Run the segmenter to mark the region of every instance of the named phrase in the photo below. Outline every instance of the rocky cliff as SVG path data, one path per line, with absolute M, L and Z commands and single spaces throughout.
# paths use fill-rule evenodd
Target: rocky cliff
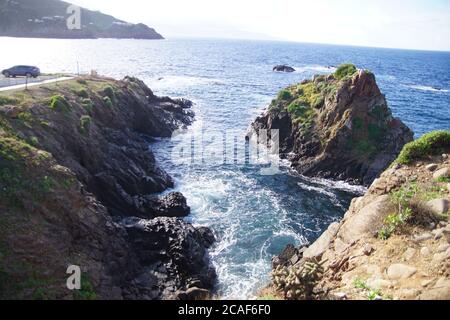
M 438 131 L 424 136 L 417 141 L 407 144 L 394 164 L 373 182 L 366 195 L 353 200 L 349 209 L 342 221 L 331 225 L 312 246 L 301 248 L 288 246 L 280 256 L 274 259 L 273 283 L 272 290 L 278 296 L 288 299 L 367 299 L 371 300 L 404 299 L 441 299 L 446 300 L 450 299 L 450 210 L 450 131 Z
M 67 38 L 71 39 L 110 38 L 159 39 L 164 38 L 153 29 L 143 24 L 134 24 L 123 21 L 102 13 L 81 8 L 80 17 L 80 29 L 76 29 L 70 30 L 67 26 L 67 19 L 72 14 L 66 12 L 71 4 L 63 1 L 55 0 L 0 0 L 0 36 L 46 38 Z
M 196 228 L 178 218 L 190 213 L 185 199 L 180 193 L 171 193 L 162 198 L 154 195 L 173 186 L 173 181 L 156 163 L 148 143 L 148 137 L 168 137 L 175 129 L 189 125 L 193 119 L 190 101 L 158 97 L 140 80 L 128 77 L 121 81 L 98 77 L 86 77 L 50 85 L 42 85 L 27 91 L 8 92 L 0 97 L 0 298 L 41 299 L 164 299 L 191 298 L 207 294 L 215 283 L 215 272 L 209 265 L 206 249 L 215 241 L 211 231 L 205 228 Z M 82 272 L 82 290 L 69 291 L 66 286 L 66 270 L 69 265 L 81 266 Z
M 289 159 L 296 170 L 304 175 L 343 180 L 368 185 L 394 160 L 404 145 L 412 140 L 413 134 L 401 121 L 393 117 L 384 96 L 376 84 L 375 76 L 369 71 L 356 69 L 354 65 L 341 65 L 335 73 L 327 76 L 321 75 L 289 87 L 281 91 L 265 113 L 252 124 L 254 132 L 263 129 L 279 129 L 281 156 Z

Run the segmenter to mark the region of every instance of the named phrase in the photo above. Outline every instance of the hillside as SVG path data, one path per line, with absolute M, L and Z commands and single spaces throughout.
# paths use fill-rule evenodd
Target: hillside
M 153 29 L 143 24 L 131 24 L 102 13 L 81 8 L 81 29 L 77 30 L 70 30 L 67 28 L 66 21 L 70 14 L 67 14 L 67 9 L 71 4 L 63 1 L 55 0 L 0 0 L 0 36 L 21 37 L 48 38 L 69 38 L 73 39 L 94 38 L 125 38 L 148 39 L 162 39 L 164 38 Z
M 206 250 L 215 240 L 209 228 L 196 228 L 180 219 L 191 212 L 183 195 L 175 192 L 161 197 L 156 194 L 173 186 L 173 180 L 156 162 L 146 137 L 170 137 L 174 130 L 185 127 L 193 121 L 190 101 L 157 96 L 139 79 L 127 77 L 122 81 L 100 77 L 84 77 L 60 83 L 35 87 L 27 91 L 13 91 L 0 95 L 0 214 L 0 299 L 161 299 L 190 298 L 206 293 L 214 287 L 215 271 L 209 264 Z M 69 291 L 66 286 L 66 270 L 69 265 L 81 266 L 82 273 L 82 291 Z
M 298 248 L 289 245 L 281 255 L 274 260 L 273 285 L 268 291 L 273 295 L 288 299 L 377 300 L 450 300 L 449 260 L 450 256 L 450 131 L 436 131 L 428 134 L 416 141 L 407 144 L 396 161 L 371 186 L 365 195 L 353 200 L 349 209 L 342 221 L 331 224 L 318 240 L 308 247 Z

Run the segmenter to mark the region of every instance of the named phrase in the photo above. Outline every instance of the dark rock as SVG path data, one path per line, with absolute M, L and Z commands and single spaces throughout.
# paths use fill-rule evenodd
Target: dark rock
M 184 222 L 175 218 L 161 217 L 149 220 L 134 218 L 126 219 L 123 223 L 127 231 L 129 240 L 134 252 L 142 265 L 151 265 L 157 262 L 165 268 L 159 267 L 158 273 L 165 277 L 160 278 L 156 277 L 157 285 L 163 291 L 167 286 L 167 282 L 172 280 L 175 288 L 186 288 L 193 279 L 197 280 L 199 286 L 205 289 L 212 290 L 216 279 L 216 275 L 213 268 L 209 265 L 207 253 L 202 234 L 190 224 Z
M 293 244 L 288 244 L 283 250 L 280 255 L 276 256 L 272 259 L 272 268 L 275 269 L 280 265 L 286 267 L 292 265 L 293 265 L 299 261 L 302 257 L 303 256 L 304 248 L 299 248 L 301 249 L 296 248 Z
M 203 245 L 207 248 L 210 248 L 216 241 L 216 239 L 211 229 L 206 227 L 198 227 L 197 230 L 199 233 L 203 241 Z
M 278 65 L 273 68 L 273 71 L 280 72 L 285 72 L 290 73 L 295 72 L 295 69 L 289 66 L 285 65 Z
M 156 198 L 151 204 L 149 211 L 153 211 L 153 216 L 178 217 L 184 217 L 190 214 L 190 209 L 187 203 L 186 199 L 180 192 L 173 192 L 161 198 Z
M 180 300 L 186 300 L 190 301 L 201 300 L 205 300 L 211 297 L 211 293 L 207 290 L 194 287 L 185 291 L 181 291 L 177 293 L 177 298 Z

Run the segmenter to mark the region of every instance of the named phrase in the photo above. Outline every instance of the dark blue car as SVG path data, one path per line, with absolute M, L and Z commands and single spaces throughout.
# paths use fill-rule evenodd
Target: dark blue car
M 3 70 L 2 73 L 5 77 L 9 77 L 24 76 L 36 78 L 36 77 L 40 76 L 40 69 L 36 67 L 32 66 L 25 66 L 21 65 L 19 66 L 15 66 L 11 68 Z

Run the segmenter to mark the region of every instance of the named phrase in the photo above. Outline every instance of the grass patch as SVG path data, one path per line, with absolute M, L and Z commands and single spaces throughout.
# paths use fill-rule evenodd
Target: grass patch
M 426 226 L 432 222 L 436 223 L 443 218 L 437 216 L 430 210 L 426 204 L 427 201 L 442 198 L 447 193 L 446 188 L 435 184 L 423 185 L 418 185 L 415 181 L 404 185 L 390 194 L 391 202 L 398 206 L 397 212 L 386 217 L 382 226 L 378 233 L 378 239 L 387 240 L 395 233 L 401 230 L 409 224 L 416 224 Z
M 385 299 L 389 299 L 389 297 L 385 297 L 380 289 L 372 288 L 371 287 L 367 285 L 366 281 L 363 280 L 359 278 L 356 278 L 353 283 L 354 287 L 357 289 L 363 290 L 367 294 L 367 298 L 368 300 Z
M 0 106 L 7 105 L 14 105 L 19 103 L 19 100 L 17 98 L 13 98 L 6 96 L 0 96 Z
M 45 175 L 43 171 L 39 170 L 35 170 L 37 166 L 41 166 L 44 160 L 50 157 L 48 153 L 38 150 L 25 142 L 14 137 L 0 137 L 0 203 L 13 208 L 21 208 L 25 194 L 28 199 L 37 200 L 43 199 L 51 189 L 52 190 L 56 183 L 52 177 Z
M 410 208 L 406 208 L 399 213 L 390 215 L 385 218 L 383 227 L 379 230 L 378 234 L 378 238 L 382 240 L 386 240 L 390 238 L 397 230 L 406 224 L 411 217 L 412 215 L 412 211 Z
M 82 274 L 81 279 L 81 289 L 74 292 L 74 298 L 77 300 L 93 300 L 97 299 L 97 295 L 92 284 L 89 279 L 85 274 Z
M 64 96 L 59 95 L 55 95 L 50 98 L 50 108 L 56 111 L 63 112 L 69 112 L 70 110 L 70 106 Z
M 425 158 L 431 156 L 441 154 L 446 150 L 450 148 L 450 131 L 446 130 L 436 131 L 426 134 L 420 138 L 416 140 L 405 145 L 399 156 L 396 161 L 398 163 L 407 165 L 412 163 L 413 161 Z
M 324 93 L 312 82 L 307 82 L 309 83 L 305 83 L 298 86 L 298 90 L 297 92 L 299 96 L 301 103 L 305 104 L 310 107 L 315 108 L 322 106 L 325 100 Z
M 84 89 L 81 89 L 75 92 L 76 95 L 82 98 L 89 98 L 89 94 L 87 90 L 83 88 Z
M 20 112 L 17 117 L 17 118 L 21 123 L 27 127 L 31 127 L 34 120 L 33 117 L 30 112 L 23 111 L 25 112 Z
M 446 177 L 441 177 L 436 180 L 436 181 L 440 183 L 450 183 L 450 178 Z
M 293 98 L 292 93 L 288 90 L 285 89 L 285 90 L 280 91 L 278 95 L 278 99 L 280 100 L 287 101 L 291 100 Z
M 339 66 L 334 74 L 334 77 L 339 80 L 346 80 L 352 77 L 357 71 L 357 69 L 355 65 L 351 64 L 343 64 Z

